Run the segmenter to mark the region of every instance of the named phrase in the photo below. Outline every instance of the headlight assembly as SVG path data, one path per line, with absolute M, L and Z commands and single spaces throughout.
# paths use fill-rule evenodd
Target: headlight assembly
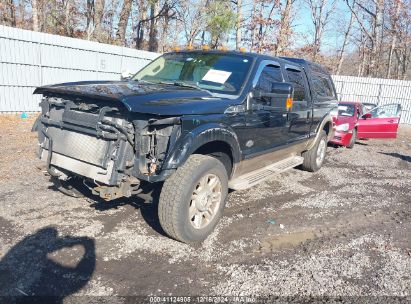
M 347 123 L 339 125 L 336 127 L 336 131 L 338 131 L 347 132 L 349 129 L 349 124 Z

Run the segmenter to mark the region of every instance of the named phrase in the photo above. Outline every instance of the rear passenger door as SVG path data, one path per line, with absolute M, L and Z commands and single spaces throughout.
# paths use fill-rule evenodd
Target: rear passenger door
M 306 74 L 302 68 L 294 65 L 286 64 L 285 67 L 286 81 L 292 84 L 294 89 L 294 95 L 292 108 L 289 114 L 288 123 L 288 143 L 298 142 L 299 141 L 308 138 L 312 120 L 312 107 L 310 93 Z
M 330 75 L 326 73 L 315 65 L 310 65 L 310 83 L 312 95 L 313 105 L 313 121 L 311 130 L 311 134 L 314 135 L 317 127 L 322 121 L 325 116 L 329 114 L 330 110 L 338 105 L 337 97 L 336 95 L 334 86 L 332 81 Z

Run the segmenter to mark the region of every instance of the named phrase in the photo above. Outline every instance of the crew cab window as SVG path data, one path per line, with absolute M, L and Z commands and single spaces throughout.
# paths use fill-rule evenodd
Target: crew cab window
M 283 82 L 282 72 L 280 67 L 275 66 L 271 65 L 267 65 L 269 66 L 265 66 L 261 73 L 255 88 L 256 91 L 271 93 L 273 84 L 277 82 Z M 255 102 L 265 105 L 269 105 L 275 107 L 276 105 L 276 99 L 272 97 L 259 97 L 255 98 Z
M 327 97 L 334 98 L 334 96 L 331 84 L 328 77 L 319 73 L 318 73 L 313 72 L 311 80 L 312 80 L 313 90 L 317 97 L 322 98 Z
M 294 100 L 299 101 L 307 100 L 306 96 L 305 83 L 303 72 L 291 69 L 286 69 L 286 71 L 288 78 L 289 82 L 293 85 L 294 91 Z

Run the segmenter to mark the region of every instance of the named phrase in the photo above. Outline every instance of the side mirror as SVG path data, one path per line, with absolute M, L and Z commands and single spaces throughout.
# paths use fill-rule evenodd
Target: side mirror
M 371 113 L 367 113 L 363 115 L 362 118 L 364 119 L 368 119 L 372 118 L 372 114 Z
M 134 75 L 128 70 L 124 70 L 123 72 L 122 70 L 121 76 L 121 80 L 127 80 L 132 79 L 130 78 Z
M 285 108 L 288 110 L 292 108 L 294 90 L 291 83 L 280 82 L 276 82 L 272 84 L 271 92 L 266 92 L 259 90 L 253 90 L 249 95 L 248 100 L 247 98 L 248 109 L 251 109 L 251 104 L 250 100 L 254 98 L 271 98 L 271 107 Z

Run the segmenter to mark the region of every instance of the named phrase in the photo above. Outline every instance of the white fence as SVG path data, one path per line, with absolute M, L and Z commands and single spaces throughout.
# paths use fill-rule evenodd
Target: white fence
M 158 54 L 144 51 L 59 36 L 0 26 L 0 112 L 30 112 L 39 110 L 38 104 L 41 96 L 31 94 L 36 86 L 63 82 L 87 80 L 118 80 L 122 71 L 126 69 L 135 72 L 147 63 L 158 56 Z M 403 110 L 401 122 L 411 124 L 411 81 L 365 78 L 346 76 L 333 76 L 337 91 L 340 100 L 370 102 L 379 104 L 396 103 L 401 103 Z
M 159 54 L 149 52 L 77 39 L 0 26 L 0 112 L 22 112 L 39 111 L 40 96 L 32 94 L 34 88 L 43 85 L 63 82 L 87 80 L 119 80 L 121 72 L 127 69 L 132 72 L 136 72 L 147 63 L 157 57 Z

